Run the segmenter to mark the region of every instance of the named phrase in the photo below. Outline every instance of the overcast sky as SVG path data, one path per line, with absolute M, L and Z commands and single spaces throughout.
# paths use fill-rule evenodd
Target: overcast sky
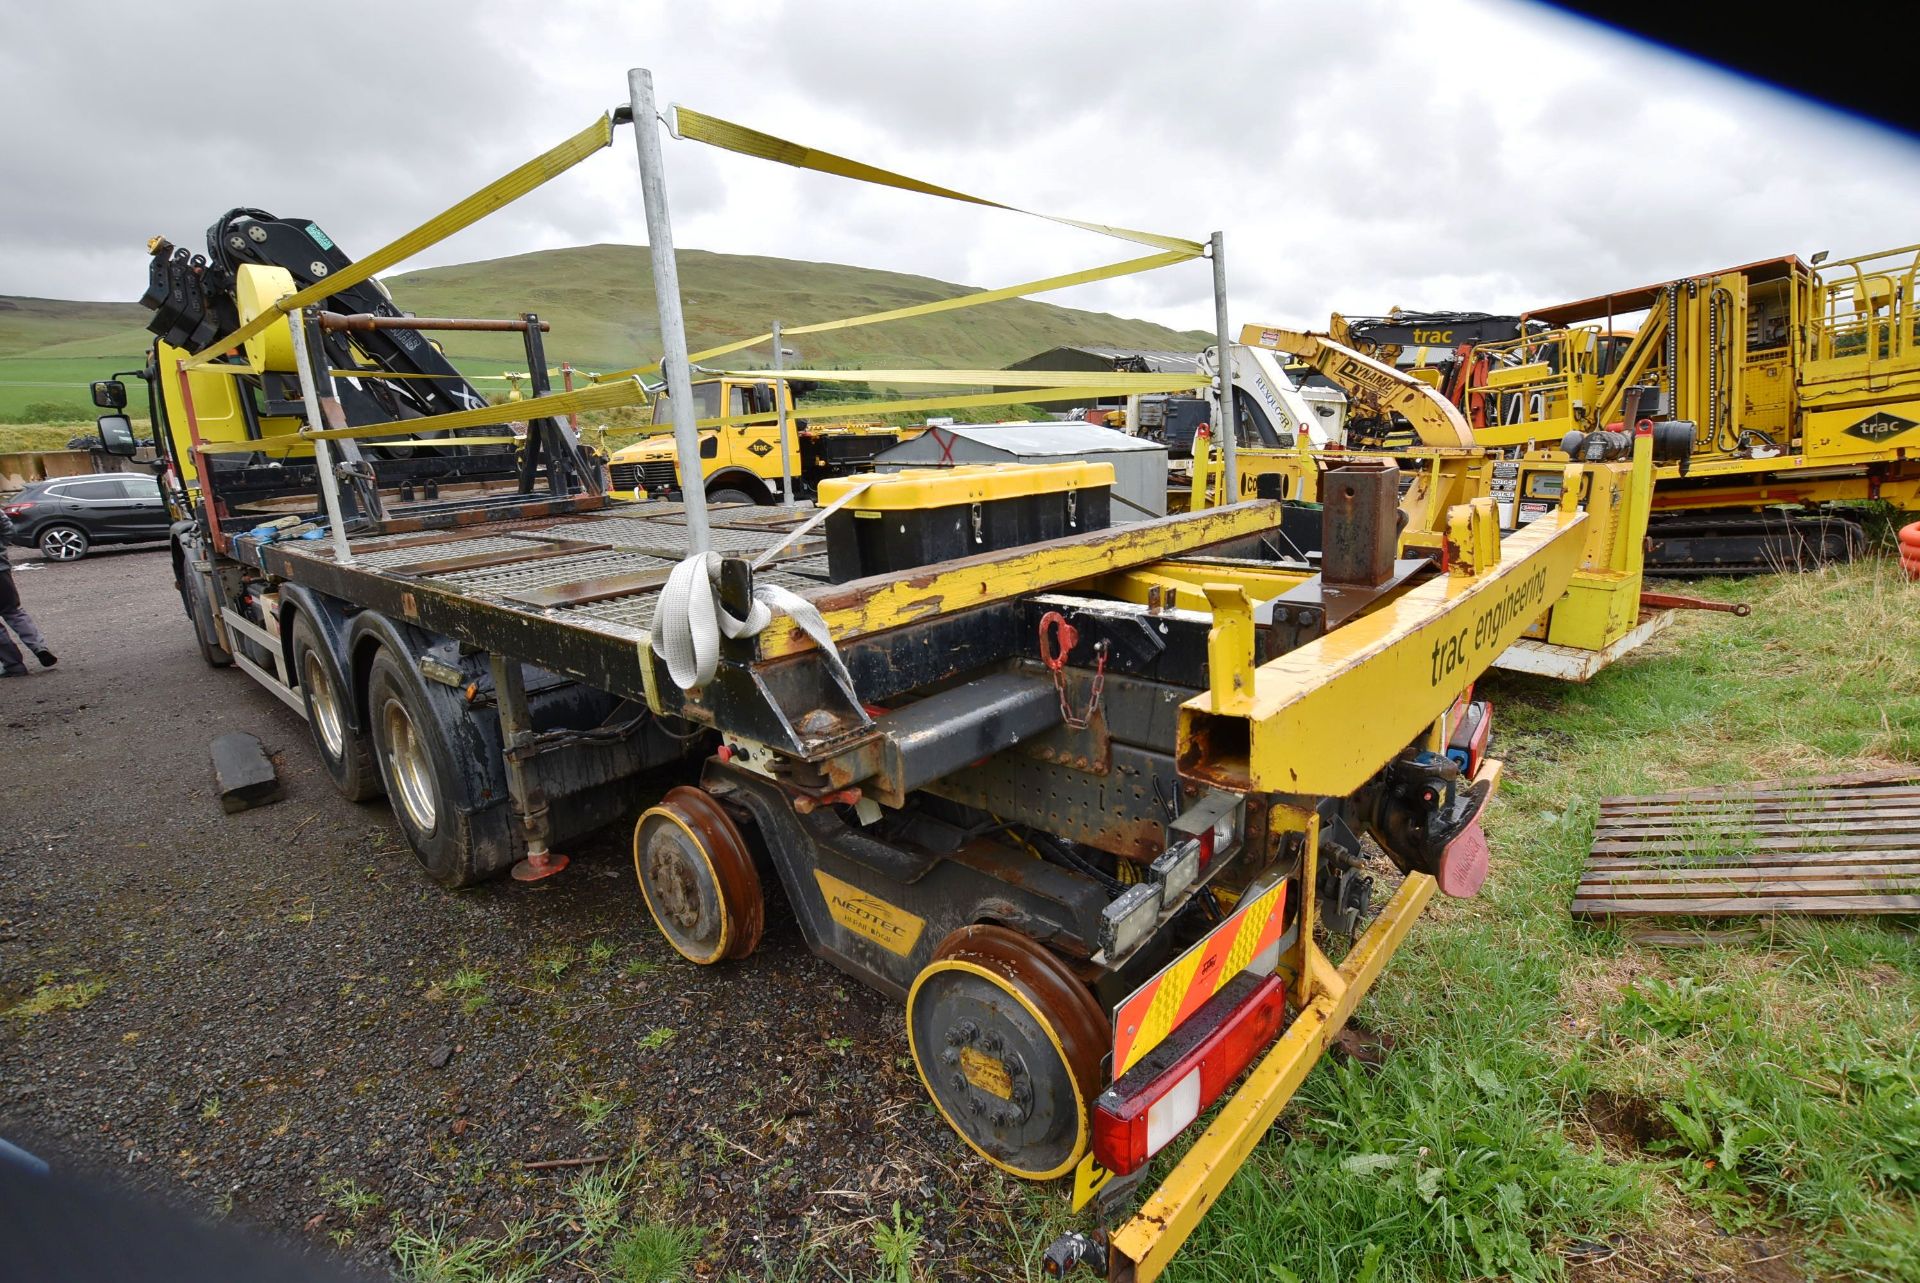
M 8 3 L 0 17 L 0 155 L 0 293 L 130 301 L 144 287 L 144 241 L 156 232 L 197 248 L 213 218 L 237 204 L 318 220 L 351 254 L 370 250 L 570 133 L 625 96 L 625 68 L 651 66 L 660 97 L 951 186 L 1049 212 L 1190 236 L 1226 231 L 1233 320 L 1323 324 L 1330 308 L 1361 315 L 1390 307 L 1519 309 L 1783 253 L 1858 252 L 1912 242 L 1920 199 L 1920 151 L 1910 141 L 1545 10 L 1503 0 L 1018 3 L 456 3 L 208 4 Z M 670 141 L 666 163 L 680 246 L 884 267 L 987 287 L 1056 273 L 1142 251 L 1016 215 L 928 200 Z M 427 266 L 584 243 L 645 241 L 632 140 L 623 128 L 613 149 L 409 264 Z M 1211 329 L 1209 269 L 1198 263 L 1047 296 L 1052 301 Z

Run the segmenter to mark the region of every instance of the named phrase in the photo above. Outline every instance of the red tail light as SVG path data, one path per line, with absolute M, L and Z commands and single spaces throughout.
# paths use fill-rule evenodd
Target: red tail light
M 1464 775 L 1471 777 L 1478 771 L 1490 736 L 1492 716 L 1490 703 L 1483 701 L 1465 704 L 1449 738 L 1447 754 L 1460 768 Z
M 1096 1100 L 1093 1119 L 1093 1149 L 1096 1161 L 1118 1176 L 1134 1172 L 1188 1127 L 1276 1039 L 1284 1020 L 1285 985 L 1278 977 L 1242 973 Z
M 33 501 L 23 501 L 0 506 L 0 512 L 4 512 L 9 518 L 16 518 L 26 515 L 35 505 Z

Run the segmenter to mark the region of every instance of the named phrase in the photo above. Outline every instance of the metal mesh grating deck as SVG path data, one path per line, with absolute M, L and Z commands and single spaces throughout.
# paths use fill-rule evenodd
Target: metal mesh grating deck
M 444 542 L 416 544 L 354 553 L 354 565 L 368 569 L 381 569 L 435 561 L 453 557 L 539 549 L 541 543 L 524 538 L 504 535 L 469 538 L 450 538 Z M 331 559 L 330 550 L 323 547 L 322 551 Z
M 470 592 L 492 594 L 564 585 L 604 576 L 670 568 L 671 560 L 627 552 L 611 551 L 581 554 L 522 564 L 455 572 L 433 577 L 433 582 L 451 585 Z
M 618 548 L 678 559 L 689 553 L 688 534 L 685 526 L 638 518 L 605 518 L 598 520 L 570 522 L 545 528 L 540 535 L 549 540 L 578 539 L 609 543 Z M 724 554 L 756 554 L 772 546 L 785 536 L 781 531 L 739 530 L 715 527 L 710 530 L 710 547 Z
M 586 619 L 644 630 L 650 628 L 658 596 L 657 592 L 650 591 L 578 606 L 558 608 L 558 614 L 564 618 Z M 819 580 L 789 573 L 783 569 L 759 571 L 755 577 L 756 584 L 773 584 L 801 593 L 820 586 Z

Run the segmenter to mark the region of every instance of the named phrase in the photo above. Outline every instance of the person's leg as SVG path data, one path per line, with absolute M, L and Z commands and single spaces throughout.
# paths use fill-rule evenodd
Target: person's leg
M 0 626 L 0 675 L 9 676 L 23 675 L 27 672 L 22 653 L 4 626 Z M 19 599 L 10 572 L 0 570 L 0 615 L 18 613 Z
M 56 661 L 33 620 L 22 606 L 11 571 L 0 571 L 0 618 L 18 636 L 21 643 L 38 657 L 42 665 L 49 667 Z M 4 630 L 0 630 L 0 642 L 4 642 L 6 650 L 0 652 L 0 666 L 23 665 L 23 661 L 10 639 L 5 638 Z M 7 658 L 8 650 L 12 652 L 11 660 Z

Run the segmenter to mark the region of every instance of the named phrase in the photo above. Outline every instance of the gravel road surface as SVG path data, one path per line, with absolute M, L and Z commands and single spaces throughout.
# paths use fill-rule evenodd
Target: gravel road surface
M 616 1243 L 638 1226 L 678 1228 L 692 1278 L 870 1278 L 898 1221 L 917 1278 L 1007 1277 L 1023 1268 L 1006 1235 L 1034 1199 L 972 1156 L 933 1114 L 911 1070 L 899 1010 L 809 955 L 777 896 L 765 942 L 751 960 L 708 970 L 685 964 L 656 935 L 633 884 L 625 832 L 609 831 L 552 882 L 447 892 L 424 879 L 383 803 L 353 805 L 333 792 L 301 719 L 237 670 L 211 670 L 196 654 L 163 551 L 115 551 L 56 566 L 15 550 L 18 586 L 61 663 L 0 685 L 0 1013 L 0 1134 L 54 1161 L 374 1267 L 425 1277 L 464 1241 L 478 1277 L 645 1277 L 613 1263 Z M 253 732 L 276 758 L 286 800 L 229 817 L 214 792 L 208 744 L 226 731 Z M 523 1165 L 558 1158 L 608 1161 L 540 1170 Z

